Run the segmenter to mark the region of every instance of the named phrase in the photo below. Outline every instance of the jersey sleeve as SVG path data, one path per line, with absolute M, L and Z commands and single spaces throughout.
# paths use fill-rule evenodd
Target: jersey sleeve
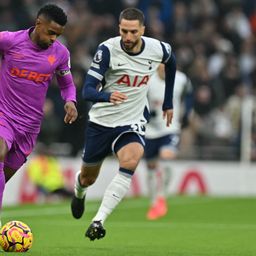
M 101 81 L 103 80 L 105 72 L 108 70 L 110 61 L 110 53 L 108 48 L 103 44 L 101 44 L 98 48 L 95 55 L 93 59 L 93 61 L 89 70 L 88 73 L 89 76 L 92 76 L 98 80 Z
M 56 75 L 58 84 L 61 91 L 61 96 L 64 101 L 71 101 L 76 102 L 76 88 L 74 84 L 72 75 L 70 69 L 70 56 L 68 50 L 66 50 L 64 54 L 64 56 L 60 64 L 59 65 L 56 70 Z
M 164 42 L 160 42 L 162 47 L 163 53 L 162 63 L 164 63 L 164 64 L 168 62 L 172 55 L 172 51 L 171 46 L 167 43 Z
M 98 48 L 95 55 L 93 59 L 93 61 L 89 70 L 86 77 L 83 89 L 83 98 L 90 101 L 95 102 L 109 102 L 110 98 L 110 93 L 109 93 L 102 91 L 97 90 L 98 85 L 104 80 L 104 76 L 106 71 L 108 70 L 110 61 L 110 52 L 108 48 L 103 44 L 101 44 Z
M 173 107 L 172 99 L 173 97 L 174 84 L 176 72 L 176 60 L 175 56 L 171 51 L 171 53 L 167 60 L 166 59 L 165 68 L 165 91 L 164 100 L 162 108 L 164 110 L 168 109 L 172 109 Z
M 186 75 L 186 91 L 188 94 L 193 93 L 193 86 L 191 81 L 190 78 L 189 79 Z
M 194 99 L 193 90 L 193 86 L 191 81 L 186 75 L 186 85 L 185 90 L 186 88 L 185 106 L 185 114 L 189 114 L 191 111 L 193 107 Z
M 3 31 L 1 32 L 0 33 L 0 51 L 3 52 L 9 49 L 10 48 L 12 43 L 14 39 L 14 33 L 12 33 L 7 31 Z
M 62 59 L 60 63 L 56 69 L 56 74 L 60 76 L 63 76 L 69 73 L 70 73 L 70 67 L 71 69 L 70 60 L 70 55 L 68 50 L 66 48 L 65 51 L 61 54 L 63 55 Z

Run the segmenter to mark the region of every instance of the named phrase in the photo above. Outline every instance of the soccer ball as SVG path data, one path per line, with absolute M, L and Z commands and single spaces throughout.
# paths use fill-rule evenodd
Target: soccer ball
M 0 244 L 3 250 L 7 252 L 25 252 L 29 250 L 32 246 L 33 239 L 33 235 L 29 226 L 26 224 L 20 221 L 10 221 L 3 226 L 0 231 Z

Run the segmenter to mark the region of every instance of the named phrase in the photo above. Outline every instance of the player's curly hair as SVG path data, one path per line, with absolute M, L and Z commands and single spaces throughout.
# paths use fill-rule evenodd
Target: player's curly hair
M 136 8 L 130 7 L 131 8 L 127 8 L 123 10 L 120 14 L 119 18 L 119 22 L 121 22 L 122 19 L 131 20 L 139 20 L 140 24 L 144 25 L 144 21 L 145 19 L 144 15 L 142 11 Z
M 62 26 L 65 26 L 67 22 L 67 16 L 63 9 L 54 4 L 45 4 L 38 12 L 37 16 L 38 18 L 41 14 L 42 15 L 49 20 L 53 21 L 57 23 Z

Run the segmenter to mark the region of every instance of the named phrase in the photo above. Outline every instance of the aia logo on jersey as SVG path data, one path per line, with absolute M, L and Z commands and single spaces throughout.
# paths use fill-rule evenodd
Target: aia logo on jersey
M 129 87 L 139 87 L 143 85 L 147 85 L 147 84 L 149 80 L 149 76 L 148 75 L 141 77 L 142 76 L 137 76 L 131 77 L 127 75 L 123 75 L 116 83 L 120 85 L 120 84 L 124 84 L 128 86 Z

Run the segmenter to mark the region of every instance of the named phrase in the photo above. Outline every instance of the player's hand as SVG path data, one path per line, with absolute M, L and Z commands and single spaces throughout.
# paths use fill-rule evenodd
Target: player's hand
M 123 102 L 127 99 L 127 96 L 124 94 L 118 91 L 116 91 L 112 93 L 110 97 L 110 102 L 114 104 L 115 105 L 119 104 Z
M 64 106 L 64 111 L 65 109 L 66 114 L 64 118 L 64 122 L 70 124 L 71 124 L 76 120 L 78 115 L 76 107 L 74 102 L 70 101 L 69 101 L 67 102 L 66 102 Z
M 173 115 L 173 109 L 166 109 L 168 110 L 164 110 L 163 113 L 163 119 L 166 119 L 166 126 L 169 127 L 172 121 Z

